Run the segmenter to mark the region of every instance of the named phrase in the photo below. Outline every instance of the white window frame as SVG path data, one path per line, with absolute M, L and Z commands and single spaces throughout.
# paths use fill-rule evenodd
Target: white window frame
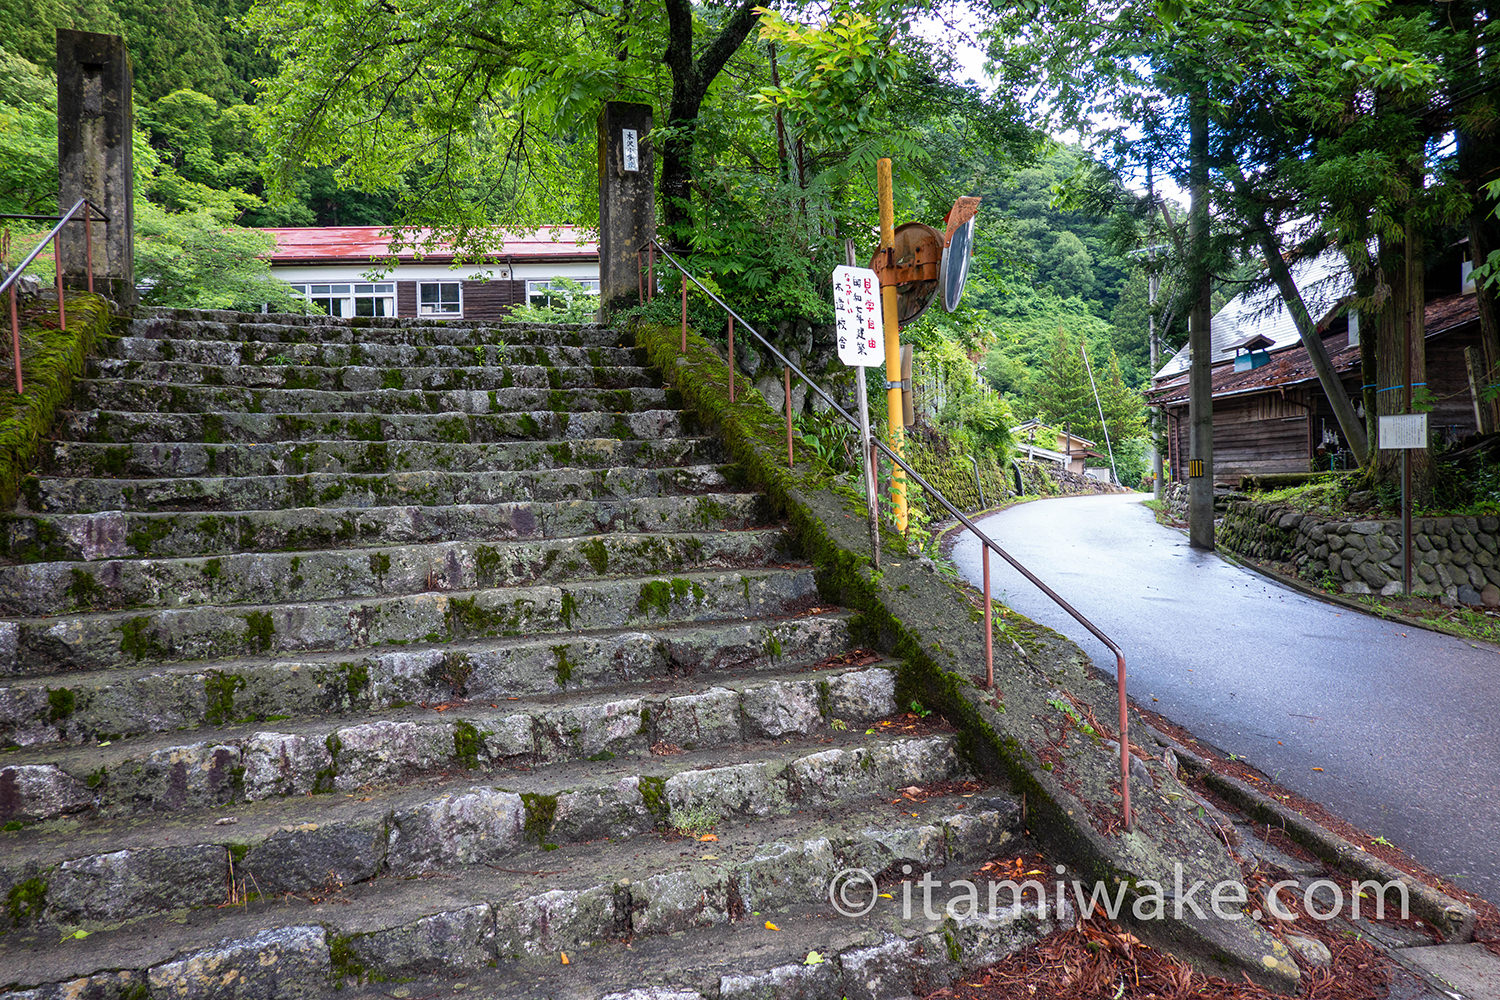
M 563 277 L 582 286 L 584 294 L 599 295 L 601 290 L 601 279 L 585 278 L 577 278 L 566 275 L 558 275 L 548 279 L 528 279 L 526 283 L 526 305 L 537 307 L 547 307 L 551 296 L 549 292 L 552 282 Z
M 368 314 L 372 317 L 393 317 L 397 316 L 395 282 L 359 282 L 353 284 L 352 305 L 352 315 L 360 316 L 359 309 L 361 300 L 371 301 L 374 311 Z
M 359 299 L 385 300 L 387 312 L 376 312 L 371 315 L 394 317 L 396 313 L 395 282 L 318 281 L 289 283 L 292 292 L 310 303 L 319 302 L 327 303 L 326 311 L 329 316 L 346 318 L 357 315 Z
M 463 316 L 463 289 L 461 281 L 448 281 L 434 280 L 417 282 L 417 313 L 418 317 L 441 318 L 459 318 Z M 456 309 L 444 309 L 442 289 L 450 286 L 457 289 L 458 294 Z M 438 300 L 435 308 L 423 302 L 423 289 L 429 287 L 438 287 Z

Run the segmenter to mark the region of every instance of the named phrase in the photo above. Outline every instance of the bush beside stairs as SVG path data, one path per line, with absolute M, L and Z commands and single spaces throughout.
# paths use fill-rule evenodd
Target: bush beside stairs
M 945 726 L 880 725 L 898 714 L 896 664 L 853 645 L 850 614 L 828 603 L 786 529 L 635 351 L 612 329 L 331 319 L 179 310 L 142 313 L 92 361 L 0 535 L 0 746 L 0 996 L 20 998 L 298 997 L 419 995 L 656 1000 L 909 997 L 1033 941 L 1051 922 L 1029 914 L 900 920 L 903 880 L 964 877 L 1009 846 L 1021 823 L 1017 798 L 972 776 Z M 860 919 L 835 913 L 828 882 L 846 867 L 871 871 L 889 895 Z

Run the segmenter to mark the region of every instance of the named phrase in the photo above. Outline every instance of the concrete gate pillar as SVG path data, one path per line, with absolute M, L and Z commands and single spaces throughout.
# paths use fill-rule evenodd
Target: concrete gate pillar
M 598 119 L 598 160 L 600 192 L 600 222 L 599 239 L 601 294 L 601 321 L 607 321 L 612 312 L 630 307 L 639 301 L 637 250 L 655 235 L 654 158 L 649 136 L 652 125 L 652 111 L 649 105 L 608 101 Z
M 56 38 L 58 97 L 59 215 L 85 196 L 108 216 L 108 223 L 92 222 L 93 258 L 96 290 L 130 309 L 136 302 L 133 262 L 133 71 L 124 40 L 117 36 L 58 29 Z M 65 280 L 73 287 L 82 287 L 86 279 L 85 226 L 81 223 L 68 223 L 60 237 Z

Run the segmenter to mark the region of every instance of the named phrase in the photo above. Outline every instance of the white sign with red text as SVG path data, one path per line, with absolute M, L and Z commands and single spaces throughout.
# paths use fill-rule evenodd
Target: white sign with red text
M 833 275 L 837 346 L 840 360 L 851 366 L 879 366 L 885 364 L 884 333 L 880 283 L 874 271 L 865 267 L 838 266 Z

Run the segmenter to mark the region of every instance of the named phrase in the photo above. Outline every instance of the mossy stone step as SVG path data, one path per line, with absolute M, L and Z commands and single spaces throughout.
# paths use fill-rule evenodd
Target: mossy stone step
M 532 388 L 514 387 L 484 390 L 459 389 L 434 391 L 381 388 L 365 390 L 265 389 L 230 386 L 177 385 L 137 380 L 106 380 L 88 379 L 75 382 L 74 407 L 81 409 L 100 409 L 105 411 L 251 413 L 295 414 L 299 413 L 440 414 L 454 413 L 501 414 L 548 410 L 558 412 L 630 412 L 680 406 L 676 393 L 659 388 Z
M 869 666 L 802 673 L 726 674 L 701 683 L 662 690 L 639 685 L 590 695 L 497 702 L 446 703 L 442 712 L 413 708 L 354 719 L 310 718 L 275 722 L 271 727 L 225 726 L 192 736 L 176 734 L 113 741 L 103 747 L 40 747 L 11 753 L 0 768 L 0 780 L 22 791 L 0 803 L 0 823 L 45 821 L 68 815 L 78 818 L 209 809 L 279 797 L 424 783 L 447 774 L 485 772 L 500 776 L 511 770 L 571 763 L 632 760 L 656 762 L 649 749 L 671 745 L 675 752 L 734 747 L 737 753 L 761 741 L 823 737 L 853 726 L 858 731 L 895 712 L 895 673 L 889 666 Z M 55 794 L 63 787 L 87 788 L 93 797 L 81 810 L 74 796 Z M 38 768 L 48 769 L 51 785 L 37 784 Z M 26 788 L 46 789 L 42 795 L 26 795 Z
M 489 390 L 511 388 L 569 389 L 592 388 L 624 389 L 659 385 L 655 373 L 644 367 L 618 364 L 599 366 L 546 366 L 530 364 L 403 367 L 282 365 L 235 365 L 231 367 L 180 362 L 136 361 L 114 358 L 97 358 L 89 360 L 89 378 L 107 380 L 138 380 L 167 385 L 235 386 L 253 389 L 307 389 L 331 391 L 368 391 L 384 389 L 440 391 L 451 390 Z
M 645 355 L 632 347 L 585 347 L 544 344 L 491 344 L 462 347 L 415 344 L 325 343 L 313 342 L 279 343 L 176 338 L 162 339 L 126 335 L 108 347 L 112 357 L 128 361 L 177 362 L 211 366 L 252 366 L 273 369 L 308 365 L 328 367 L 373 366 L 381 369 L 434 366 L 482 366 L 500 369 L 511 365 L 608 367 L 613 366 L 641 366 Z
M 318 550 L 295 553 L 255 552 L 210 557 L 33 563 L 0 567 L 0 614 L 28 616 L 140 608 L 181 608 L 202 605 L 270 604 L 524 586 L 612 576 L 630 576 L 762 566 L 789 559 L 789 545 L 783 528 L 728 532 L 690 533 L 625 533 L 489 543 L 447 542 L 365 549 Z
M 521 639 L 467 640 L 385 649 L 130 668 L 57 677 L 15 678 L 0 686 L 0 746 L 69 742 L 111 742 L 137 735 L 223 724 L 259 724 L 311 716 L 333 718 L 424 703 L 489 702 L 671 683 L 686 678 L 697 684 L 713 684 L 719 674 L 775 671 L 791 665 L 838 661 L 851 644 L 847 615 L 825 612 L 789 618 L 706 624 L 653 626 L 650 631 L 581 632 Z
M 153 762 L 156 788 L 192 800 L 154 810 L 149 825 L 127 816 L 55 820 L 0 833 L 0 890 L 32 880 L 43 882 L 56 910 L 33 910 L 20 922 L 0 909 L 0 924 L 56 926 L 83 919 L 118 921 L 161 912 L 152 894 L 168 894 L 173 907 L 210 905 L 224 897 L 228 861 L 263 893 L 306 892 L 325 884 L 331 870 L 345 888 L 386 875 L 409 879 L 476 862 L 526 871 L 518 862 L 537 846 L 588 844 L 597 855 L 615 855 L 615 878 L 655 874 L 627 859 L 633 849 L 652 853 L 658 831 L 718 829 L 721 843 L 732 828 L 787 817 L 880 804 L 890 826 L 904 826 L 918 808 L 892 808 L 893 791 L 968 778 L 952 736 L 898 738 L 845 736 L 832 742 L 799 738 L 738 748 L 732 765 L 708 752 L 512 770 L 458 767 L 443 780 L 358 787 L 354 794 L 333 790 L 335 764 L 324 762 L 321 793 L 276 795 L 253 801 L 213 801 L 199 754 L 187 753 Z M 332 761 L 325 747 L 321 759 L 280 733 L 265 733 L 242 766 L 247 783 L 263 770 L 274 777 L 287 753 Z M 894 858 L 939 862 L 945 854 L 944 829 L 920 829 L 913 842 L 890 852 L 878 873 Z M 74 874 L 92 875 L 98 892 L 85 916 L 58 904 L 77 895 L 64 887 Z M 173 876 L 191 878 L 196 886 L 154 885 L 166 851 L 181 852 Z M 1000 838 L 1020 810 L 1009 803 L 1007 822 L 976 824 L 990 840 Z M 340 754 L 348 763 L 360 758 L 363 733 L 352 730 Z M 575 870 L 603 870 L 573 851 L 565 864 Z M 60 850 L 52 831 L 65 825 L 76 832 Z M 220 770 L 221 789 L 237 782 Z M 213 748 L 227 762 L 228 748 Z
M 488 1000 L 898 1000 L 943 995 L 943 990 L 979 980 L 976 974 L 1059 929 L 1072 926 L 1074 907 L 1066 899 L 1059 913 L 1051 901 L 1038 908 L 1028 896 L 1024 906 L 1013 906 L 1005 892 L 992 913 L 986 900 L 978 913 L 950 891 L 933 890 L 933 918 L 921 912 L 920 876 L 914 874 L 889 886 L 892 900 L 879 899 L 876 908 L 863 919 L 845 919 L 828 905 L 783 905 L 731 922 L 569 952 L 569 965 L 562 965 L 557 954 L 543 953 L 515 966 L 440 969 L 412 965 L 398 978 L 411 997 L 434 997 L 474 990 Z M 385 974 L 366 975 L 363 985 L 347 976 L 338 995 L 343 1000 L 389 1000 L 393 987 Z M 971 866 L 959 864 L 932 873 L 941 888 L 972 879 Z M 899 909 L 908 892 L 917 905 L 909 917 Z M 762 921 L 773 915 L 777 930 L 769 933 Z
M 202 606 L 11 620 L 0 643 L 0 673 L 28 675 L 251 655 L 343 650 L 478 637 L 503 637 L 632 626 L 646 628 L 662 622 L 706 621 L 792 614 L 816 603 L 816 585 L 810 568 L 687 573 L 669 578 L 576 581 L 563 586 L 537 586 L 274 605 Z
M 141 442 L 266 443 L 342 438 L 355 441 L 409 440 L 460 443 L 524 440 L 612 437 L 623 439 L 681 437 L 688 433 L 689 418 L 679 409 L 650 409 L 624 413 L 550 411 L 475 414 L 462 412 L 374 414 L 350 412 L 260 413 L 223 412 L 187 413 L 119 411 L 112 410 L 62 411 L 56 437 L 114 444 Z
M 349 322 L 302 324 L 254 319 L 247 314 L 233 320 L 140 318 L 129 322 L 129 334 L 136 337 L 209 339 L 269 343 L 317 342 L 322 343 L 404 344 L 463 346 L 498 344 L 534 344 L 613 347 L 621 345 L 621 332 L 613 327 L 584 325 L 572 326 L 544 326 L 525 324 L 505 324 L 402 322 L 393 325 Z
M 81 862 L 34 878 L 47 886 L 41 905 L 74 917 L 66 925 L 99 929 L 58 949 L 58 923 L 38 923 L 0 938 L 0 962 L 11 985 L 26 986 L 77 980 L 76 995 L 97 995 L 137 980 L 166 995 L 204 989 L 210 981 L 228 979 L 245 999 L 331 994 L 348 975 L 351 981 L 439 969 L 530 971 L 531 962 L 555 967 L 563 950 L 584 962 L 617 960 L 623 941 L 643 942 L 709 927 L 726 939 L 736 926 L 760 928 L 764 916 L 795 915 L 797 907 L 819 907 L 824 932 L 839 926 L 826 897 L 829 878 L 843 868 L 920 872 L 939 871 L 953 881 L 1010 845 L 1016 810 L 1011 802 L 941 797 L 902 813 L 877 807 L 809 811 L 807 815 L 746 826 L 725 824 L 706 861 L 683 857 L 680 843 L 647 838 L 636 844 L 568 845 L 550 852 L 495 837 L 466 854 L 446 879 L 362 878 L 360 847 L 325 842 L 315 861 L 332 863 L 320 874 L 278 863 L 269 885 L 253 872 L 256 852 L 288 854 L 290 846 L 268 841 L 242 852 L 220 849 L 218 861 L 188 851 L 115 859 L 115 869 Z M 235 907 L 212 907 L 224 899 L 234 853 L 247 891 L 274 898 L 286 885 L 317 878 L 312 902 L 291 896 Z M 408 819 L 419 834 L 456 825 L 486 794 L 478 788 L 454 799 L 449 811 Z M 442 845 L 401 840 L 397 828 L 385 855 L 392 873 L 425 864 L 422 847 L 439 854 Z M 959 957 L 974 928 L 919 925 L 939 956 Z M 881 941 L 902 924 L 894 900 L 863 920 L 846 922 Z M 98 915 L 154 905 L 160 910 L 198 907 L 186 922 L 166 915 L 126 921 Z M 1039 931 L 1040 920 L 1007 927 L 1011 947 Z M 146 877 L 125 883 L 131 860 Z M 330 875 L 354 874 L 331 892 Z M 490 818 L 469 812 L 473 826 Z M 918 954 L 909 946 L 896 959 Z
M 420 442 L 358 442 L 331 440 L 259 444 L 252 448 L 237 445 L 171 442 L 109 443 L 56 441 L 44 444 L 42 468 L 59 477 L 119 477 L 142 478 L 193 476 L 298 476 L 313 473 L 376 473 L 430 470 L 443 471 L 634 467 L 647 468 L 708 464 L 723 458 L 717 442 L 703 437 L 667 437 L 655 439 L 590 438 L 559 441 L 514 441 L 479 443 Z
M 21 482 L 20 495 L 25 513 L 71 513 L 109 511 L 238 511 L 304 507 L 357 508 L 400 505 L 440 506 L 489 503 L 501 497 L 510 503 L 624 499 L 628 497 L 694 495 L 726 489 L 728 467 L 709 465 L 667 467 L 453 472 L 428 470 L 354 474 L 326 473 L 291 476 L 210 476 L 146 479 L 28 477 Z
M 13 515 L 3 521 L 6 556 L 18 562 L 90 561 L 142 557 L 160 558 L 223 555 L 236 552 L 292 551 L 419 544 L 448 540 L 493 541 L 580 536 L 611 532 L 739 530 L 765 526 L 770 512 L 762 496 L 745 493 L 708 493 L 699 495 L 649 496 L 626 500 L 583 500 L 460 505 L 271 509 L 226 513 L 194 511 L 166 513 L 107 511 L 98 513 Z

